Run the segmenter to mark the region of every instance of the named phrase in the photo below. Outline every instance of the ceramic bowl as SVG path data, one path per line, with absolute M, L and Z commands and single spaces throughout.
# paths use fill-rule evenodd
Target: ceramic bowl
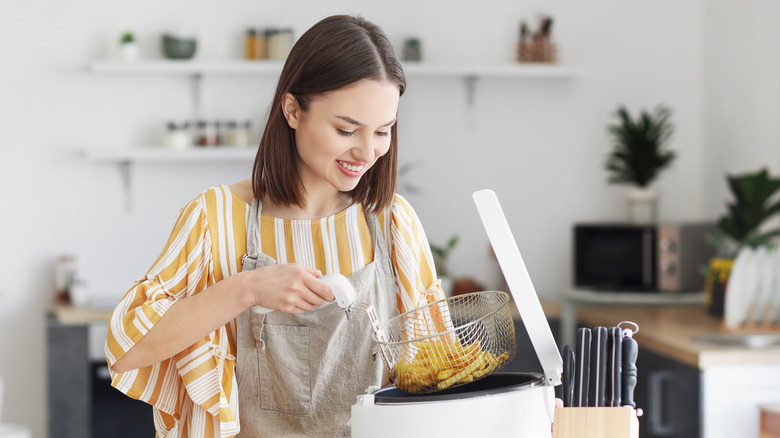
M 197 40 L 193 38 L 182 38 L 167 34 L 163 34 L 162 41 L 163 51 L 166 57 L 170 59 L 189 59 L 193 57 L 197 48 Z

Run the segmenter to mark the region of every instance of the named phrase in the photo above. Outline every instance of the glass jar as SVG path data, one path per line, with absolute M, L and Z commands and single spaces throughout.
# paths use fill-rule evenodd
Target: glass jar
M 284 29 L 269 29 L 267 32 L 267 51 L 268 59 L 279 60 L 285 60 L 293 46 L 294 40 L 292 28 L 286 28 Z
M 227 121 L 228 135 L 226 144 L 230 146 L 247 146 L 250 142 L 250 131 L 249 133 L 250 122 L 239 123 L 235 121 Z
M 219 143 L 216 124 L 206 121 L 202 120 L 197 122 L 197 129 L 196 140 L 195 144 L 199 146 L 215 146 Z
M 175 149 L 184 149 L 190 146 L 191 142 L 189 130 L 189 122 L 177 123 L 173 121 L 169 121 L 167 124 L 167 130 L 165 139 L 165 143 L 167 147 Z
M 267 55 L 266 44 L 266 38 L 265 31 L 251 28 L 246 31 L 245 40 L 245 59 L 250 60 L 259 60 L 266 59 Z

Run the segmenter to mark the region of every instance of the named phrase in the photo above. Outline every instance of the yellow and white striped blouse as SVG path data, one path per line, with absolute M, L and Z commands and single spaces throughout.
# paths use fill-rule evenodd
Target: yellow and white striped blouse
M 129 290 L 114 311 L 108 328 L 106 356 L 110 367 L 145 335 L 175 301 L 193 295 L 241 270 L 241 260 L 246 251 L 246 225 L 250 206 L 223 184 L 204 191 L 181 210 L 172 233 L 162 253 L 144 277 Z M 112 385 L 129 396 L 152 404 L 157 437 L 230 437 L 238 433 L 238 393 L 235 373 L 236 327 L 234 320 L 169 359 L 147 367 L 122 373 L 112 373 Z M 361 205 L 356 204 L 332 216 L 311 220 L 290 220 L 261 216 L 261 251 L 282 263 L 299 263 L 326 273 L 339 272 L 347 276 L 374 260 L 367 220 Z M 426 237 L 414 210 L 402 196 L 396 195 L 391 209 L 377 215 L 384 237 L 388 240 L 396 279 L 398 311 L 402 312 L 444 298 L 435 271 Z

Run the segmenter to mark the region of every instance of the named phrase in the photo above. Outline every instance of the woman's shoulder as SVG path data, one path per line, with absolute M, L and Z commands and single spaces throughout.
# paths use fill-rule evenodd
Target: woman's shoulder
M 252 191 L 251 186 L 251 181 L 247 180 L 230 185 L 224 184 L 210 187 L 204 190 L 189 202 L 196 203 L 206 210 L 210 210 L 214 208 L 230 206 L 235 203 L 242 204 L 248 206 L 252 201 L 251 195 Z M 247 190 L 247 181 L 249 182 Z
M 400 194 L 396 193 L 394 197 L 393 202 L 391 208 L 393 215 L 399 214 L 406 215 L 414 213 L 414 209 L 409 201 Z
M 401 224 L 410 224 L 417 221 L 417 216 L 410 202 L 400 194 L 396 193 L 394 196 L 392 204 L 387 208 L 381 211 L 379 215 L 379 219 L 383 223 L 387 221 L 396 225 L 397 226 Z

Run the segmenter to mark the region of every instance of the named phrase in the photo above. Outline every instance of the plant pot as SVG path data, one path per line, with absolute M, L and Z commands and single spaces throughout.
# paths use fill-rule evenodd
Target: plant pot
M 628 187 L 625 192 L 628 206 L 629 219 L 632 223 L 636 223 L 640 224 L 657 222 L 658 218 L 658 204 L 660 197 L 660 189 L 649 187 Z
M 123 60 L 128 61 L 136 61 L 139 57 L 139 48 L 137 43 L 122 43 L 120 46 L 120 55 Z

